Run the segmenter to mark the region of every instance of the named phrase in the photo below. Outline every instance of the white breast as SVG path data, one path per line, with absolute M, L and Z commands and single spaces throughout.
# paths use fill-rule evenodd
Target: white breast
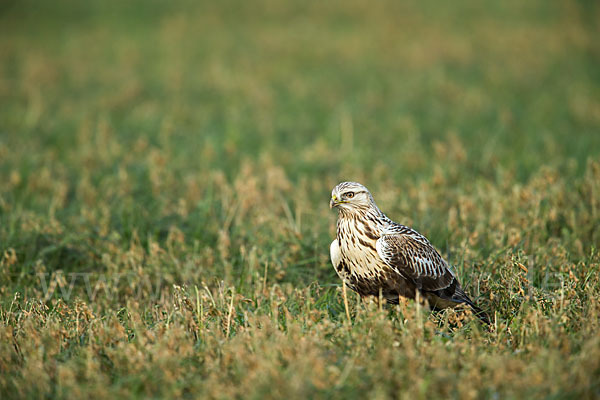
M 357 277 L 366 278 L 372 278 L 381 270 L 386 268 L 385 263 L 377 253 L 375 240 L 359 233 L 359 231 L 365 231 L 367 227 L 361 226 L 357 227 L 355 224 L 362 225 L 362 222 L 348 219 L 344 219 L 338 226 L 339 230 L 338 235 L 341 247 L 336 242 L 336 249 L 340 258 L 349 268 L 351 274 Z M 363 245 L 367 242 L 373 246 Z

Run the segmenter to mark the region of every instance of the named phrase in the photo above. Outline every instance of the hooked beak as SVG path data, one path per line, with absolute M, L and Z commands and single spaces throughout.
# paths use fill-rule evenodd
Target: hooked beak
M 332 195 L 332 197 L 329 204 L 330 205 L 330 209 L 331 209 L 341 203 L 338 200 L 336 195 Z

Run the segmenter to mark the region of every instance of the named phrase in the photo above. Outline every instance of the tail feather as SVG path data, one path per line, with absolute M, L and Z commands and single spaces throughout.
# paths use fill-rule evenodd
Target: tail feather
M 487 313 L 477 306 L 475 305 L 471 302 L 467 303 L 471 308 L 473 312 L 480 320 L 482 322 L 487 325 L 490 325 L 491 323 L 490 319 Z
M 489 326 L 491 323 L 490 319 L 487 313 L 473 303 L 473 302 L 463 290 L 459 287 L 457 287 L 454 292 L 450 300 L 455 303 L 463 303 L 468 305 L 472 310 L 474 315 L 478 317 L 481 322 Z M 443 297 L 443 293 L 441 293 Z
M 490 319 L 487 313 L 473 303 L 471 299 L 462 291 L 461 290 L 462 294 L 458 300 L 461 302 L 469 305 L 472 310 L 474 315 L 478 317 L 480 321 L 487 325 L 490 325 L 491 323 Z

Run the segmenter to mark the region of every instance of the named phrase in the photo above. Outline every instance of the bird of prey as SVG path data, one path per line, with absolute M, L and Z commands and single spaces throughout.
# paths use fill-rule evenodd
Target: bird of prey
M 489 324 L 489 318 L 486 313 L 475 305 L 463 290 L 452 269 L 436 250 L 426 237 L 414 230 L 391 220 L 378 208 L 371 194 L 364 185 L 354 182 L 342 182 L 333 189 L 329 208 L 338 208 L 337 235 L 330 247 L 331 261 L 338 275 L 347 286 L 362 296 L 381 296 L 389 303 L 398 304 L 400 296 L 414 299 L 418 296 L 427 301 L 434 311 L 464 303 L 471 307 L 474 313 L 482 322 Z

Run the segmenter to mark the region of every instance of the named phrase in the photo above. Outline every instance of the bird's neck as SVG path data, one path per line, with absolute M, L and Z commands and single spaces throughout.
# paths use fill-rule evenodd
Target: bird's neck
M 372 207 L 364 208 L 357 208 L 350 210 L 340 208 L 338 218 L 338 232 L 341 228 L 339 227 L 359 224 L 368 225 L 370 229 L 379 233 L 383 231 L 391 221 L 376 205 Z

